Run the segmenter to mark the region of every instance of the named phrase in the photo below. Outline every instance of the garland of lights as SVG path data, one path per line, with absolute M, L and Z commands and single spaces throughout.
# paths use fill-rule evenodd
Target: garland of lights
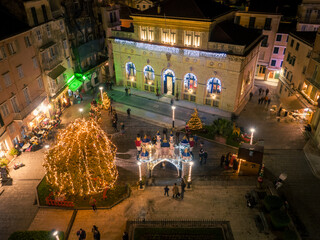
M 57 138 L 57 142 L 55 146 L 49 150 L 45 157 L 44 166 L 46 170 L 46 179 L 51 186 L 56 189 L 59 194 L 74 195 L 90 195 L 102 192 L 105 188 L 113 188 L 118 176 L 118 172 L 115 165 L 116 147 L 109 139 L 106 134 L 94 120 L 77 119 L 65 129 L 60 130 Z

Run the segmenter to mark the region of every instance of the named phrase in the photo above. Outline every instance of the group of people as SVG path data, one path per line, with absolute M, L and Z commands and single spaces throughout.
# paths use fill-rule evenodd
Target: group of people
M 267 104 L 269 105 L 271 101 L 271 98 L 267 95 L 269 94 L 269 90 L 268 88 L 265 90 L 261 88 L 259 88 L 259 96 L 260 96 L 258 100 L 258 104 Z
M 220 159 L 220 166 L 221 168 L 225 167 L 223 168 L 227 170 L 230 168 L 234 169 L 232 170 L 237 170 L 239 165 L 238 161 L 237 160 L 232 158 L 233 155 L 230 151 L 229 153 L 225 155 L 223 154 Z
M 176 182 L 175 184 L 174 184 L 172 188 L 172 198 L 179 199 L 183 200 L 182 199 L 184 198 L 184 194 L 186 186 L 186 184 L 183 178 L 181 178 L 181 191 L 180 193 L 179 188 Z M 169 190 L 170 190 L 167 184 L 164 189 L 164 196 L 169 196 Z
M 95 225 L 93 225 L 92 231 L 93 235 L 93 239 L 96 240 L 100 240 L 100 233 L 97 226 Z M 79 232 L 78 230 L 76 234 L 79 240 L 85 240 L 87 236 L 86 235 L 86 231 L 81 228 L 80 228 Z
M 127 96 L 131 96 L 131 88 L 126 87 L 125 90 L 125 95 Z

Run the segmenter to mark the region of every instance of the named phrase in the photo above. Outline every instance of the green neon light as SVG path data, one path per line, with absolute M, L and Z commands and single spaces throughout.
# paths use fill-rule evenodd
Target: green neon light
M 68 79 L 67 84 L 74 79 L 75 76 L 74 75 Z

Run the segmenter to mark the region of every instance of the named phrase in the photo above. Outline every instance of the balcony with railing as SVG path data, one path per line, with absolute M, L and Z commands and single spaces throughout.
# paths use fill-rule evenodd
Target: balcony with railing
M 62 61 L 62 56 L 56 56 L 51 58 L 47 60 L 44 60 L 43 58 L 42 64 L 43 68 L 45 71 L 49 71 L 51 70 L 61 63 L 62 63 L 63 59 Z
M 35 99 L 27 106 L 23 108 L 20 112 L 16 113 L 13 114 L 13 119 L 16 120 L 22 120 L 27 116 L 36 108 L 46 99 L 46 95 L 45 93 L 39 96 Z

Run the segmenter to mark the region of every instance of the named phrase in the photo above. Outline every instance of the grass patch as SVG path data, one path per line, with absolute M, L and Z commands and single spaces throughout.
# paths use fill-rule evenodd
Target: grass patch
M 208 239 L 215 240 L 225 240 L 222 228 L 135 228 L 134 233 L 134 240 L 171 240 L 198 240 Z
M 56 240 L 56 237 L 54 236 L 52 231 L 18 231 L 11 234 L 8 240 Z M 59 239 L 63 240 L 64 238 L 64 233 L 59 231 L 58 235 L 59 237 Z
M 103 199 L 103 192 L 98 194 L 92 195 L 96 202 L 97 207 L 110 207 L 128 195 L 129 187 L 128 185 L 118 185 L 113 188 L 114 189 L 109 189 L 106 195 L 108 197 L 105 199 Z M 46 203 L 46 197 L 52 192 L 52 188 L 50 186 L 47 182 L 45 176 L 40 183 L 37 188 L 39 199 L 39 204 L 42 206 L 48 206 Z M 70 196 L 65 200 L 68 201 L 73 201 L 76 208 L 83 207 L 91 207 L 90 201 L 91 197 L 91 196 L 90 196 L 86 197 L 74 196 Z

